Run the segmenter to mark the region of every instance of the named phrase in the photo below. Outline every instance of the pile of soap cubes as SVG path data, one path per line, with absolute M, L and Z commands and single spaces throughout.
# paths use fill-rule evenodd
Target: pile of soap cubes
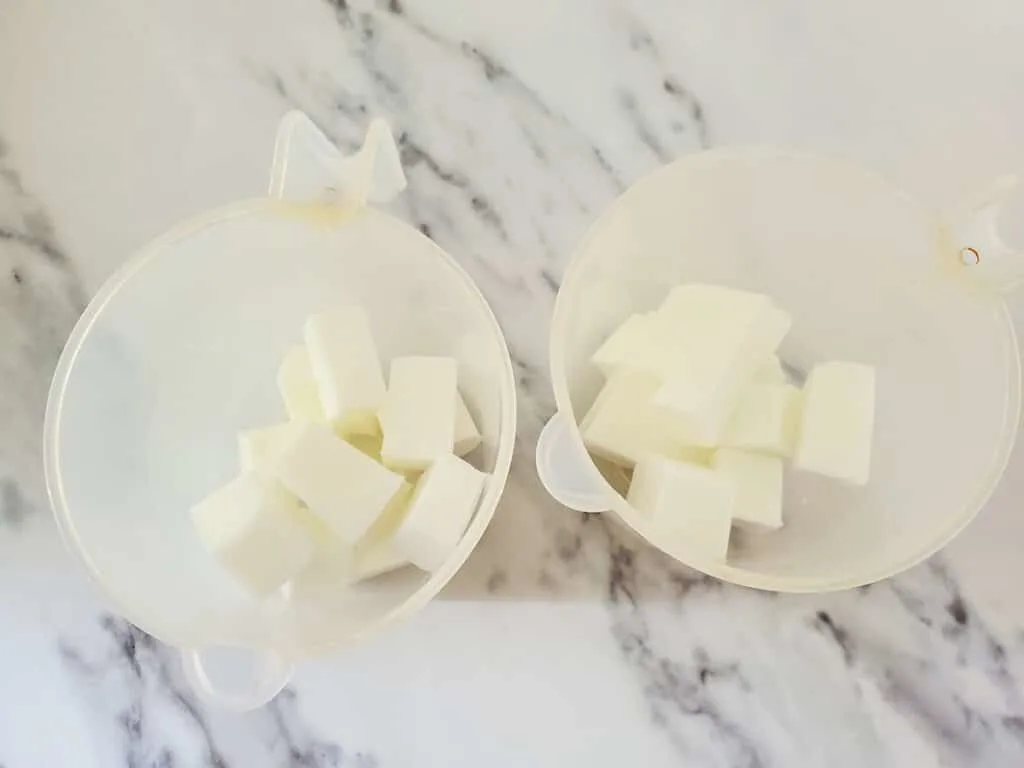
M 458 361 L 449 357 L 411 356 L 391 359 L 387 382 L 365 311 L 353 305 L 309 317 L 303 328 L 303 342 L 286 353 L 276 379 L 289 421 L 243 431 L 238 436 L 240 474 L 192 508 L 192 519 L 202 545 L 240 584 L 260 598 L 287 586 L 291 596 L 319 593 L 358 582 L 410 564 L 428 572 L 439 568 L 454 550 L 474 512 L 487 476 L 462 458 L 476 448 L 482 438 L 458 387 Z
M 771 531 L 783 527 L 783 463 L 789 459 L 795 469 L 819 473 L 856 486 L 868 483 L 874 422 L 875 372 L 869 365 L 835 361 L 814 365 L 802 389 L 790 380 L 776 352 L 791 328 L 792 318 L 767 296 L 717 285 L 683 284 L 672 288 L 658 310 L 628 317 L 600 346 L 591 359 L 606 377 L 603 387 L 579 426 L 590 454 L 630 472 L 627 502 L 650 521 L 652 530 L 667 546 L 686 549 L 709 561 L 725 561 L 733 525 Z

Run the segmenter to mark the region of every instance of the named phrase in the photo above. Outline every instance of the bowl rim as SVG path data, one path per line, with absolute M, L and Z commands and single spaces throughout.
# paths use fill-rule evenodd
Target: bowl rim
M 252 198 L 217 207 L 181 221 L 133 252 L 102 284 L 76 322 L 62 350 L 49 387 L 43 426 L 43 466 L 47 493 L 63 543 L 84 567 L 88 576 L 118 614 L 160 640 L 181 649 L 186 647 L 167 637 L 160 622 L 118 599 L 102 572 L 80 540 L 63 483 L 60 452 L 61 418 L 65 395 L 80 351 L 108 304 L 152 261 L 160 256 L 167 247 L 202 230 L 231 219 L 267 211 L 295 210 L 305 205 L 268 198 Z M 494 469 L 489 473 L 475 512 L 462 537 L 443 565 L 402 602 L 372 621 L 356 627 L 333 640 L 273 651 L 298 661 L 363 641 L 425 607 L 455 575 L 476 547 L 495 514 L 507 482 L 515 446 L 517 419 L 517 396 L 514 370 L 506 338 L 490 305 L 477 284 L 455 258 L 427 236 L 398 217 L 373 206 L 366 206 L 353 215 L 378 216 L 408 231 L 428 245 L 430 251 L 458 278 L 478 301 L 482 318 L 500 352 L 500 413 Z M 309 205 L 323 209 L 323 202 Z
M 1004 405 L 1004 430 L 994 447 L 987 470 L 982 474 L 962 512 L 950 525 L 938 531 L 912 554 L 886 567 L 846 573 L 827 578 L 767 575 L 714 560 L 689 557 L 683 559 L 660 544 L 645 521 L 607 481 L 599 471 L 594 474 L 613 518 L 654 547 L 681 564 L 728 583 L 761 590 L 788 593 L 822 593 L 849 589 L 881 581 L 902 572 L 927 559 L 952 541 L 977 515 L 991 497 L 1004 473 L 1017 438 L 1021 414 L 1021 362 L 1016 332 L 1006 302 L 998 298 L 1004 349 L 1011 379 Z M 703 162 L 758 157 L 789 157 L 831 164 L 881 182 L 921 209 L 926 208 L 918 199 L 879 173 L 844 159 L 809 151 L 763 145 L 746 145 L 709 149 L 682 156 L 643 175 L 622 192 L 589 226 L 573 252 L 564 273 L 555 299 L 549 335 L 549 366 L 557 412 L 570 421 L 569 438 L 576 449 L 589 458 L 571 402 L 565 369 L 566 333 L 573 284 L 584 267 L 588 250 L 599 237 L 611 216 L 620 208 L 628 204 L 636 191 L 662 177 Z

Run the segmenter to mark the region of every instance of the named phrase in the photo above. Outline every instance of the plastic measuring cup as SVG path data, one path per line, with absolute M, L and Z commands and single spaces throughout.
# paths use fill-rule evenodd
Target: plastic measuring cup
M 423 607 L 464 563 L 492 518 L 510 468 L 515 426 L 515 379 L 502 333 L 482 294 L 453 259 L 415 229 L 363 201 L 386 198 L 404 187 L 398 155 L 386 126 L 375 122 L 360 153 L 345 159 L 304 115 L 292 112 L 281 123 L 272 176 L 272 197 L 238 203 L 184 222 L 140 251 L 102 287 L 73 331 L 58 364 L 45 417 L 45 467 L 51 501 L 67 543 L 123 616 L 163 641 L 182 649 L 185 672 L 196 687 L 216 702 L 245 710 L 265 703 L 288 682 L 294 662 L 367 637 Z M 299 341 L 306 316 L 348 301 L 356 302 L 367 312 L 383 360 L 402 354 L 446 355 L 458 359 L 460 389 L 483 437 L 472 461 L 489 474 L 478 508 L 461 541 L 441 568 L 429 575 L 410 567 L 352 587 L 343 586 L 298 599 L 283 592 L 261 602 L 248 594 L 202 549 L 190 522 L 189 507 L 238 472 L 236 431 L 286 420 L 274 381 L 283 352 Z
M 981 509 L 1004 469 L 1017 432 L 1020 409 L 1020 367 L 1015 336 L 1000 292 L 1018 284 L 1024 260 L 998 241 L 994 217 L 1011 184 L 1003 179 L 989 195 L 942 219 L 880 177 L 847 163 L 799 152 L 764 149 L 728 149 L 689 155 L 643 178 L 619 198 L 592 227 L 570 263 L 557 298 L 551 332 L 551 371 L 558 412 L 542 432 L 537 453 L 538 472 L 550 493 L 567 506 L 586 512 L 612 511 L 623 523 L 680 561 L 725 581 L 779 591 L 825 591 L 874 582 L 915 564 L 947 543 Z M 630 506 L 589 457 L 577 427 L 604 380 L 589 359 L 602 340 L 630 314 L 655 308 L 673 285 L 685 282 L 717 283 L 768 294 L 793 315 L 794 325 L 779 354 L 791 369 L 806 372 L 814 363 L 837 359 L 864 362 L 877 368 L 876 422 L 871 481 L 863 489 L 789 470 L 785 479 L 784 528 L 771 534 L 736 536 L 726 562 L 710 561 L 681 543 L 659 541 L 647 519 Z

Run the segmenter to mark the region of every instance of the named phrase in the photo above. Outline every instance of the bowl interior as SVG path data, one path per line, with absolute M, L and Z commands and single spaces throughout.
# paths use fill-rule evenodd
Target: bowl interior
M 337 645 L 427 601 L 461 565 L 489 522 L 508 472 L 514 433 L 514 382 L 504 340 L 488 306 L 466 274 L 432 242 L 398 220 L 372 208 L 344 221 L 322 209 L 262 201 L 230 207 L 183 225 L 150 245 L 104 286 L 74 331 L 57 370 L 47 418 L 47 467 L 52 499 L 65 532 L 96 578 L 127 618 L 164 640 L 180 646 L 222 645 L 272 648 L 296 653 Z M 459 386 L 484 438 L 473 462 L 492 475 L 469 530 L 447 564 L 431 576 L 409 568 L 354 588 L 341 588 L 297 601 L 280 597 L 258 602 L 237 586 L 201 548 L 190 523 L 189 507 L 238 472 L 236 431 L 286 420 L 275 385 L 276 369 L 286 348 L 301 341 L 301 327 L 307 315 L 352 301 L 366 310 L 383 360 L 403 354 L 451 355 L 459 360 Z
M 938 221 L 913 200 L 878 177 L 844 163 L 794 152 L 752 149 L 714 151 L 687 157 L 650 175 L 626 192 L 594 226 L 569 267 L 557 302 L 552 337 L 553 380 L 559 407 L 580 421 L 603 381 L 588 359 L 602 339 L 628 315 L 656 307 L 671 286 L 683 282 L 710 282 L 766 293 L 792 314 L 795 323 L 780 352 L 789 367 L 805 374 L 814 363 L 838 359 L 869 363 L 877 368 L 876 422 L 871 481 L 862 489 L 798 472 L 787 472 L 783 530 L 762 536 L 735 536 L 727 565 L 705 561 L 684 546 L 652 541 L 683 561 L 721 578 L 770 589 L 827 589 L 872 581 L 907 566 L 943 545 L 980 508 L 1004 468 L 1017 428 L 1020 372 L 1014 335 L 1001 299 L 976 292 L 952 264 Z M 646 521 L 616 493 L 614 509 L 628 524 L 649 538 Z

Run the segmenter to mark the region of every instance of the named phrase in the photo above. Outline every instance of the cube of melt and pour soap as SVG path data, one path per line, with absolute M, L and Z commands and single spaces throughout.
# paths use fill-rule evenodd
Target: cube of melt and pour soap
M 734 489 L 730 480 L 723 474 L 708 468 L 653 456 L 642 461 L 635 468 L 627 497 L 631 506 L 650 520 L 654 541 L 671 553 L 692 553 L 696 556 L 711 561 L 724 561 L 728 547 L 734 503 Z
M 414 486 L 406 481 L 382 514 L 355 548 L 353 561 L 356 577 L 361 580 L 375 577 L 410 564 L 409 558 L 399 551 L 393 540 L 395 533 L 407 514 L 414 490 Z
M 764 296 L 717 286 L 690 284 L 674 287 L 658 312 L 661 322 L 671 328 L 674 335 L 672 358 L 666 365 L 663 385 L 655 398 L 658 404 L 681 414 L 692 422 L 703 440 L 711 444 L 719 443 L 741 390 L 767 358 L 774 353 L 791 325 L 791 318 Z
M 389 470 L 337 436 L 327 425 L 305 423 L 301 432 L 281 453 L 275 462 L 274 471 L 280 482 L 293 493 L 344 542 L 354 545 L 383 513 L 405 482 L 402 476 Z
M 616 328 L 598 349 L 590 360 L 609 378 L 619 371 L 627 370 L 655 375 L 660 374 L 671 349 L 672 339 L 663 326 L 657 313 L 649 313 L 632 315 Z
M 192 519 L 201 542 L 217 561 L 254 595 L 262 597 L 280 587 L 307 566 L 314 553 L 316 545 L 314 534 L 304 522 L 298 500 L 275 480 L 259 473 L 246 472 L 214 492 L 192 509 Z
M 393 571 L 409 564 L 408 559 L 395 550 L 391 541 L 394 528 L 404 515 L 413 487 L 408 483 L 403 483 L 382 514 L 358 543 L 353 546 L 334 536 L 317 550 L 317 554 L 307 567 L 292 580 L 291 587 L 291 596 L 296 599 L 322 598 L 338 592 L 340 588 Z
M 310 421 L 323 421 L 325 417 L 308 352 L 302 344 L 291 348 L 286 354 L 278 370 L 277 384 L 289 418 L 293 420 Z
M 847 362 L 830 362 L 815 366 L 808 377 L 803 394 L 803 406 L 793 465 L 799 469 L 834 477 L 855 485 L 865 485 L 869 478 L 875 402 L 875 372 L 871 366 Z
M 723 448 L 716 451 L 711 461 L 712 468 L 727 477 L 734 486 L 733 522 L 743 527 L 762 531 L 780 529 L 783 524 L 783 460 L 777 456 L 771 456 L 733 448 Z
M 482 437 L 465 401 L 460 393 L 457 400 L 457 404 L 453 452 L 458 456 L 464 456 L 473 451 L 482 442 Z
M 242 470 L 253 470 L 266 471 L 271 469 L 281 452 L 302 430 L 302 422 L 287 422 L 280 424 L 240 431 L 237 437 L 239 453 L 239 462 Z
M 772 354 L 768 359 L 758 366 L 753 375 L 753 380 L 769 383 L 783 384 L 788 382 L 788 378 L 781 360 L 778 355 Z
M 304 327 L 304 337 L 317 387 L 326 418 L 343 434 L 373 434 L 379 430 L 377 413 L 385 394 L 385 386 L 380 362 L 372 336 L 368 319 L 363 311 L 355 306 L 310 316 Z
M 763 452 L 786 457 L 792 456 L 800 419 L 801 396 L 800 391 L 791 385 L 768 382 L 755 379 L 742 390 L 724 433 L 721 444 L 725 446 Z
M 487 476 L 460 458 L 450 454 L 438 458 L 417 482 L 406 512 L 395 528 L 391 540 L 394 550 L 423 570 L 432 571 L 440 567 L 456 547 L 473 515 Z
M 697 444 L 696 437 L 683 417 L 656 404 L 653 397 L 660 387 L 660 380 L 647 374 L 620 369 L 606 383 L 584 418 L 580 427 L 585 445 L 594 454 L 624 467 L 631 467 L 649 455 L 656 454 L 698 462 L 710 458 L 710 450 Z
M 381 457 L 386 466 L 401 471 L 417 471 L 427 469 L 439 456 L 453 452 L 458 403 L 457 376 L 457 363 L 455 359 L 446 357 L 409 356 L 396 358 L 391 361 L 388 388 L 379 415 L 383 438 Z

